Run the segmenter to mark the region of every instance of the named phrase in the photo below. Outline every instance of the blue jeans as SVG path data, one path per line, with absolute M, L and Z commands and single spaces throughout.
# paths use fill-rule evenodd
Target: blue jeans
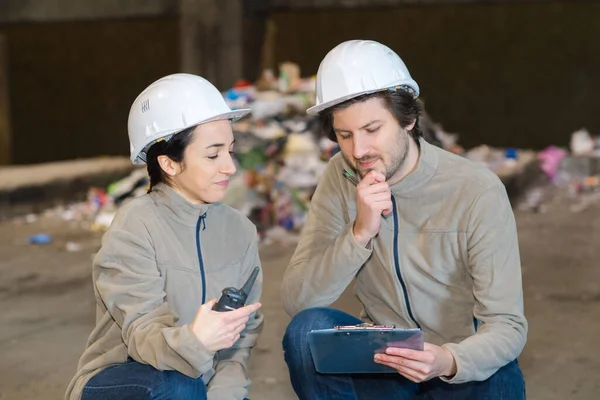
M 164 400 L 168 399 L 179 400 L 189 399 L 200 400 L 207 400 L 206 388 L 202 378 L 194 379 L 175 371 L 160 371 L 150 366 L 132 361 L 127 362 L 106 368 L 90 379 L 84 389 L 81 400 Z
M 460 384 L 449 384 L 437 378 L 420 384 L 415 383 L 398 374 L 354 374 L 338 375 L 316 373 L 307 339 L 307 333 L 313 329 L 327 329 L 337 325 L 350 325 L 362 323 L 359 319 L 338 310 L 323 308 L 313 308 L 301 312 L 294 317 L 287 328 L 283 341 L 284 357 L 289 369 L 292 385 L 300 400 L 341 399 L 375 399 L 406 400 L 411 399 L 430 400 L 525 400 L 525 383 L 520 369 L 516 360 L 503 367 L 485 381 Z

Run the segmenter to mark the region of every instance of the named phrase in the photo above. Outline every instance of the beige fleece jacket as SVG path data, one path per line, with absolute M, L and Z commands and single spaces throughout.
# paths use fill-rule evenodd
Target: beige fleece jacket
M 420 156 L 416 169 L 399 183 L 391 187 L 394 208 L 392 214 L 383 217 L 380 232 L 372 241 L 370 248 L 361 247 L 354 239 L 352 227 L 356 217 L 356 189 L 342 174 L 343 168 L 348 166 L 339 153 L 332 157 L 316 189 L 298 247 L 286 271 L 282 287 L 285 309 L 291 317 L 303 309 L 330 306 L 356 277 L 355 293 L 363 307 L 361 316 L 364 320 L 406 328 L 422 328 L 428 342 L 446 347 L 456 358 L 457 374 L 448 382 L 455 383 L 485 380 L 506 364 L 518 357 L 526 342 L 527 322 L 524 315 L 520 260 L 515 220 L 504 186 L 497 176 L 486 168 L 420 140 Z
M 160 370 L 175 370 L 195 379 L 201 376 L 206 384 L 209 400 L 242 399 L 246 396 L 250 384 L 246 368 L 251 349 L 255 344 L 262 328 L 263 316 L 260 311 L 252 315 L 241 337 L 232 348 L 215 353 L 207 350 L 192 332 L 191 325 L 201 304 L 213 298 L 219 298 L 223 287 L 241 287 L 255 266 L 260 266 L 257 236 L 255 226 L 239 212 L 224 204 L 192 205 L 165 184 L 159 184 L 152 192 L 134 199 L 119 210 L 111 226 L 102 239 L 102 246 L 93 263 L 93 280 L 96 303 L 96 324 L 78 364 L 77 371 L 66 392 L 66 399 L 79 399 L 87 381 L 105 367 L 126 361 L 128 356 L 138 362 L 148 364 Z M 262 271 L 257 278 L 246 304 L 259 301 L 262 289 Z

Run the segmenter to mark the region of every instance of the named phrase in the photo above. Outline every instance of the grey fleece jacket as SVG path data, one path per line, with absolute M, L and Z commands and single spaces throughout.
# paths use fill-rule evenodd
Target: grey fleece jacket
M 457 365 L 457 374 L 447 381 L 454 383 L 485 380 L 506 364 L 518 357 L 526 342 L 527 323 L 523 310 L 521 270 L 515 219 L 503 184 L 495 174 L 486 168 L 420 140 L 420 156 L 416 169 L 392 188 L 393 213 L 383 218 L 380 232 L 365 249 L 355 241 L 352 230 L 356 215 L 356 189 L 342 174 L 343 168 L 348 166 L 339 153 L 332 158 L 317 187 L 299 244 L 285 274 L 282 289 L 285 309 L 291 317 L 305 308 L 330 306 L 356 277 L 355 293 L 363 306 L 361 319 L 379 324 L 392 324 L 404 328 L 422 328 L 427 342 L 444 346 L 454 355 Z
M 91 377 L 106 367 L 126 361 L 128 356 L 138 362 L 150 365 L 160 370 L 175 370 L 194 378 L 202 377 L 207 386 L 209 400 L 242 399 L 246 396 L 249 385 L 246 368 L 251 349 L 255 345 L 262 327 L 263 317 L 259 310 L 251 316 L 244 332 L 233 347 L 215 353 L 207 350 L 192 332 L 191 325 L 201 304 L 213 298 L 219 298 L 222 289 L 229 286 L 241 287 L 255 266 L 260 266 L 258 254 L 258 240 L 255 227 L 245 216 L 225 204 L 195 205 L 188 202 L 167 185 L 159 184 L 152 192 L 134 199 L 119 210 L 111 226 L 102 238 L 102 246 L 93 263 L 93 281 L 96 300 L 96 326 L 90 336 L 74 377 L 66 391 L 66 399 L 79 399 L 86 384 Z M 262 289 L 262 270 L 249 296 L 247 304 L 259 301 Z

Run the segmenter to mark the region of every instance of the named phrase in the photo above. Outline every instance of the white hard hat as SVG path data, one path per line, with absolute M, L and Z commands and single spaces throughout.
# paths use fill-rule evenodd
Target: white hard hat
M 369 40 L 351 40 L 339 44 L 326 55 L 319 67 L 316 79 L 316 105 L 308 109 L 307 113 L 313 115 L 317 114 L 323 110 L 358 96 L 388 89 L 402 89 L 407 91 L 417 98 L 419 94 L 419 87 L 413 79 L 401 58 L 392 50 L 383 44 Z
M 154 82 L 149 86 L 136 98 L 131 107 L 128 120 L 128 133 L 130 141 L 131 158 L 132 164 L 144 164 L 146 160 L 146 151 L 153 144 L 160 140 L 169 140 L 173 135 L 191 127 L 212 121 L 228 119 L 234 121 L 249 113 L 250 109 L 231 110 L 216 87 L 202 77 L 189 74 L 179 73 L 164 77 Z

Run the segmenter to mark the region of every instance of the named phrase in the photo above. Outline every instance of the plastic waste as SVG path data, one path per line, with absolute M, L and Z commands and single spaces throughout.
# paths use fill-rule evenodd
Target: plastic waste
M 47 234 L 42 233 L 38 233 L 38 234 L 31 235 L 28 239 L 29 243 L 34 244 L 47 244 L 52 242 L 53 240 L 52 236 Z
M 584 128 L 580 129 L 571 134 L 570 146 L 572 154 L 576 156 L 585 155 L 591 154 L 594 150 L 595 144 L 588 131 Z

